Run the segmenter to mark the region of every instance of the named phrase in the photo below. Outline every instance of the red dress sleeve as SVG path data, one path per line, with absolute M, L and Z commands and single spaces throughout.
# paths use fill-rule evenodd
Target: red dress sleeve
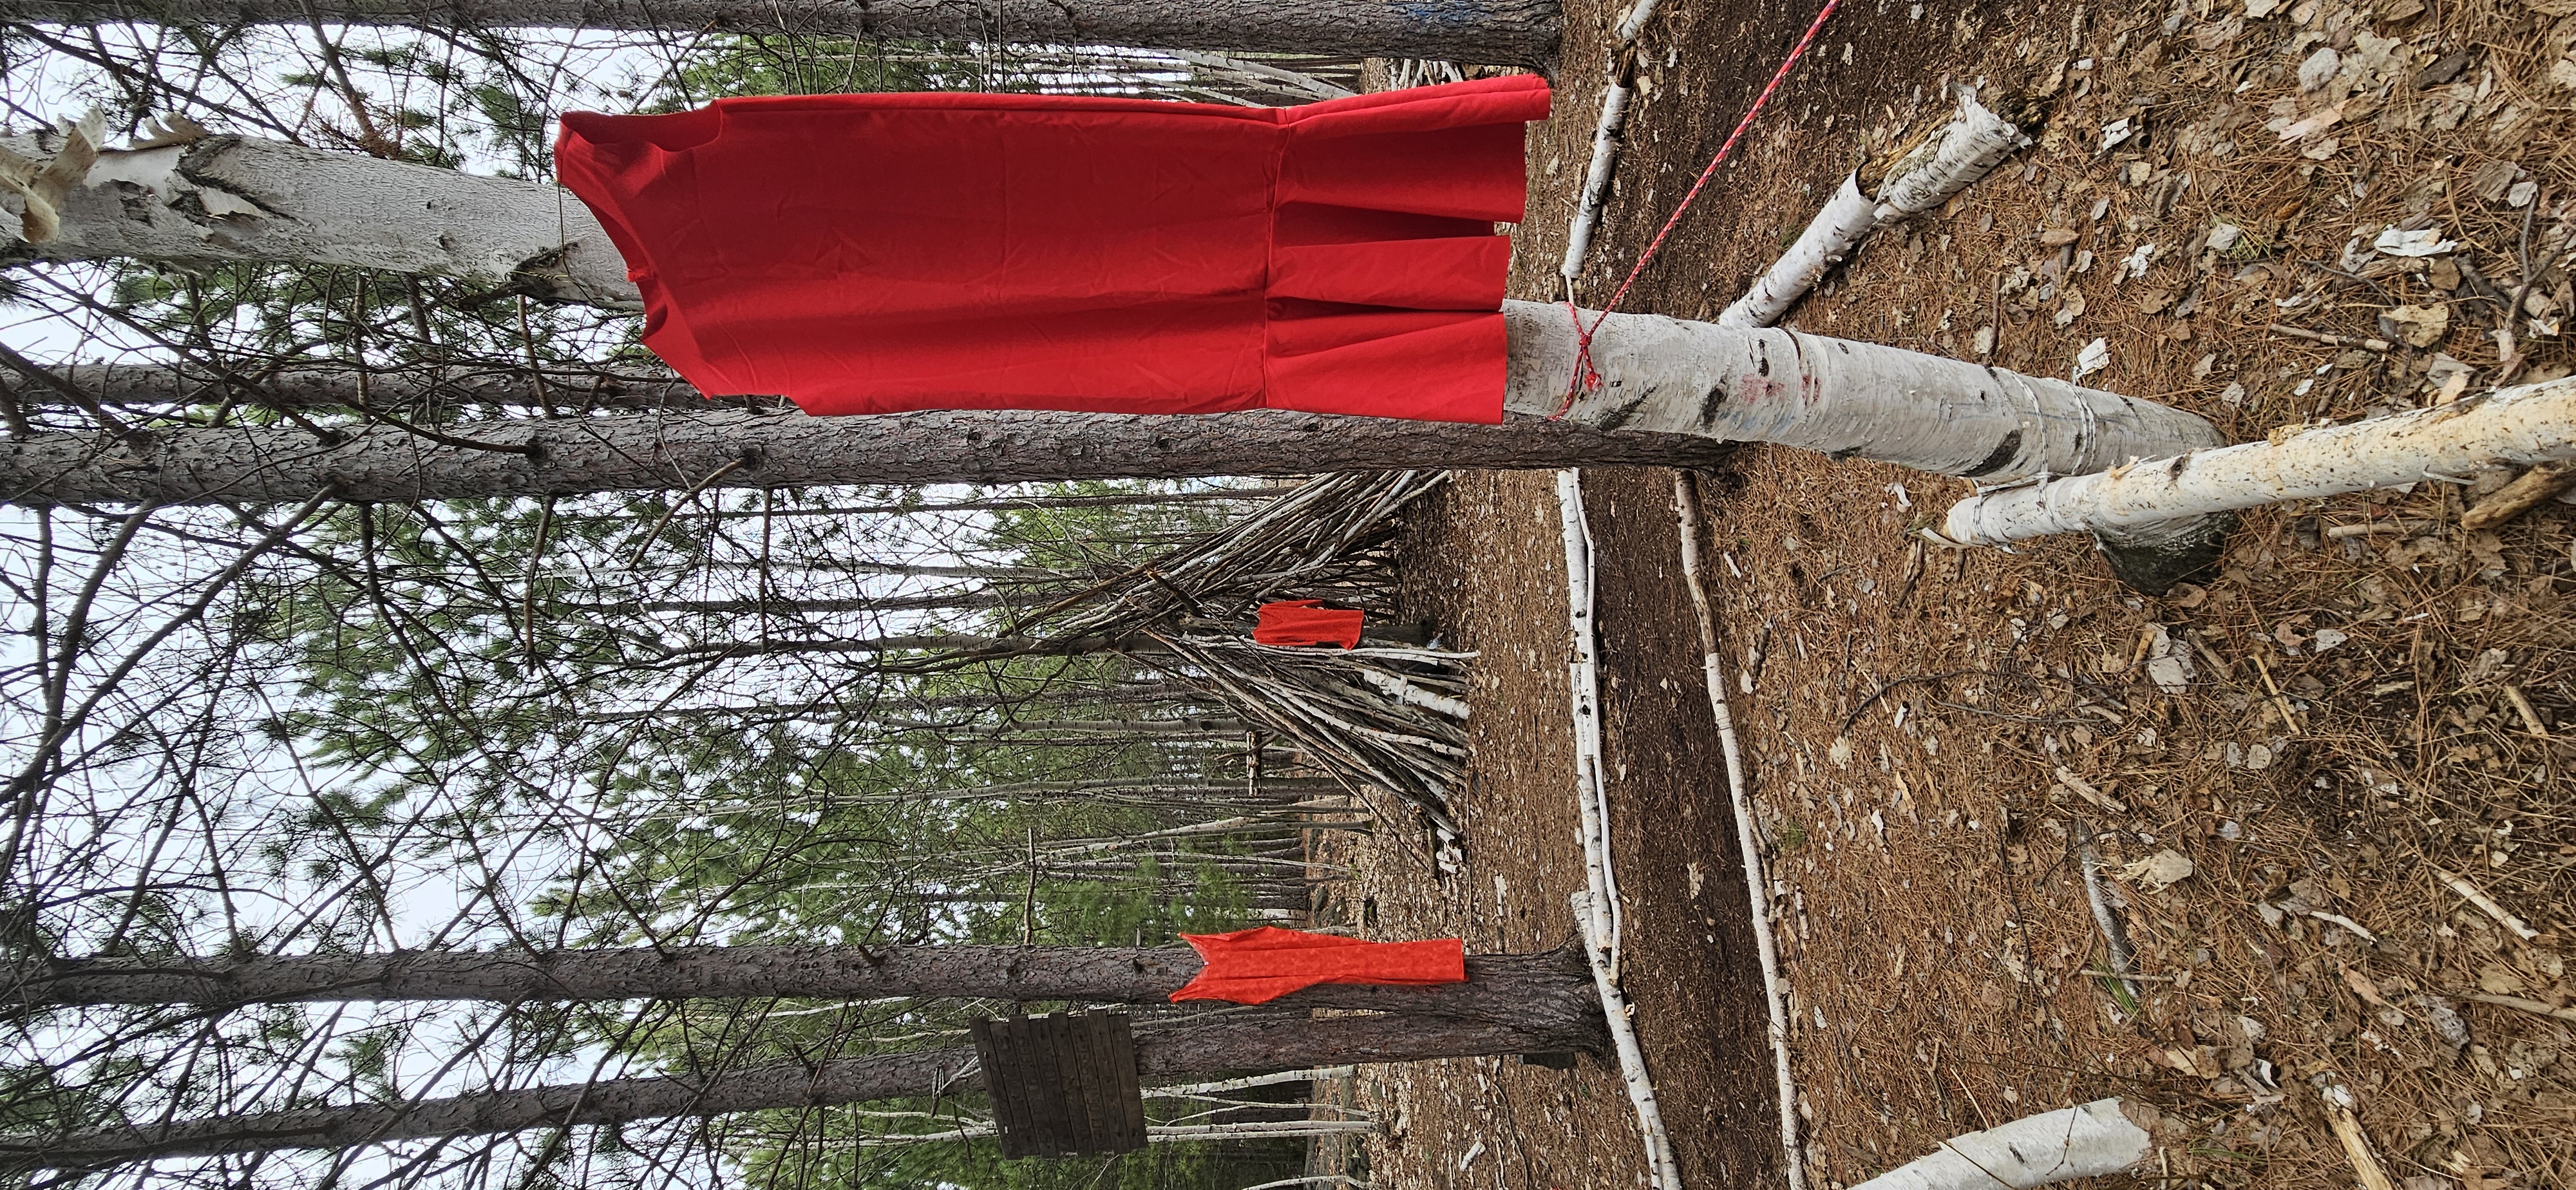
M 1334 644 L 1346 649 L 1358 647 L 1364 623 L 1362 611 L 1323 608 L 1319 599 L 1267 603 L 1258 610 L 1254 638 L 1258 644 L 1287 647 Z
M 1259 1004 L 1308 987 L 1326 983 L 1413 986 L 1459 983 L 1466 980 L 1462 939 L 1383 943 L 1268 927 L 1223 934 L 1182 936 L 1207 962 L 1199 975 L 1169 997 L 1174 1002 L 1198 999 L 1224 1000 L 1244 1004 Z
M 1524 75 L 1270 109 L 1109 98 L 968 94 L 751 97 L 666 116 L 565 115 L 558 147 L 558 176 L 601 220 L 646 299 L 645 343 L 709 394 L 783 394 L 817 415 L 946 408 L 1044 408 L 1136 413 L 1203 413 L 1262 407 L 1488 423 L 1500 420 L 1506 356 L 1501 303 L 1509 246 L 1493 225 L 1522 218 L 1524 124 L 1548 113 L 1545 81 Z

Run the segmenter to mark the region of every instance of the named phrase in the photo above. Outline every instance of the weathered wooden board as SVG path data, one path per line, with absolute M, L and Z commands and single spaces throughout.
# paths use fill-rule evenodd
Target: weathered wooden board
M 1146 1143 L 1145 1121 L 1129 1016 L 1122 1013 L 1071 1014 L 1059 1012 L 1043 1017 L 974 1021 L 971 1028 L 991 1098 L 1003 1154 L 1006 1158 L 1113 1154 L 1141 1149 Z

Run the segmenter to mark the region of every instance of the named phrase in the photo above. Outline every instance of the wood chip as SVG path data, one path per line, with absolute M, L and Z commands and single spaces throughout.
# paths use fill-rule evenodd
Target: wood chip
M 2487 914 L 2522 941 L 2529 941 L 2540 936 L 2537 931 L 2461 876 L 2439 867 L 2432 867 L 2432 871 L 2442 883 Z

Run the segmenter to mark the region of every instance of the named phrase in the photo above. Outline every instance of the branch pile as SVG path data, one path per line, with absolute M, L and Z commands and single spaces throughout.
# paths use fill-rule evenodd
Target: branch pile
M 1445 800 L 1467 757 L 1464 661 L 1473 655 L 1376 642 L 1349 650 L 1274 648 L 1250 640 L 1259 605 L 1281 599 L 1321 598 L 1383 617 L 1392 612 L 1395 576 L 1391 549 L 1403 509 L 1447 480 L 1447 472 L 1404 471 L 1323 476 L 1237 521 L 1026 617 L 1008 633 L 1020 648 L 1041 652 L 1096 638 L 1205 691 L 1261 730 L 1296 742 L 1311 761 L 1355 793 L 1382 788 L 1422 810 L 1441 830 L 1456 834 Z

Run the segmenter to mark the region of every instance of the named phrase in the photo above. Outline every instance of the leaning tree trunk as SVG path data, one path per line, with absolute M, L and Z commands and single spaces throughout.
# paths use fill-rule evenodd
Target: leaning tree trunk
M 927 38 L 1434 59 L 1484 64 L 1543 65 L 1553 59 L 1560 29 L 1559 5 L 1545 0 L 1445 0 L 1432 4 L 1401 4 L 1378 0 L 760 0 L 42 0 L 0 1 L 0 21 L 71 24 L 131 21 L 220 26 L 253 23 L 386 24 L 470 29 L 528 27 L 816 34 L 868 39 Z
M 1511 344 L 1506 406 L 1515 412 L 1551 414 L 1576 395 L 1566 418 L 1604 429 L 1694 435 L 1734 442 L 1766 442 L 1893 463 L 1936 473 L 1999 481 L 2045 474 L 2077 474 L 2221 442 L 2216 427 L 2194 414 L 2077 385 L 1889 347 L 1766 328 L 1735 328 L 1650 315 L 1609 314 L 1524 302 L 1505 302 Z M 1577 389 L 1579 339 L 1574 320 L 1597 329 L 1588 348 L 1596 385 Z
M 2217 432 L 2197 416 L 2095 390 L 1891 348 L 1770 330 L 1728 328 L 1643 315 L 1613 315 L 1599 327 L 1588 357 L 1601 378 L 1571 406 L 1570 419 L 1607 429 L 1655 430 L 1732 441 L 1767 441 L 1985 479 L 2079 473 L 2218 443 Z M 103 157 L 64 207 L 60 236 L 28 250 L 51 257 L 304 261 L 478 277 L 550 299 L 630 306 L 640 301 L 616 252 L 585 208 L 554 187 L 230 137 Z M 779 460 L 749 443 L 696 456 L 706 466 L 661 468 L 652 443 L 641 456 L 583 457 L 578 468 L 532 490 L 562 492 L 686 483 L 724 468 L 734 486 L 1191 474 L 1258 474 L 1372 467 L 1557 465 L 1443 456 L 1320 458 L 1300 447 L 1192 470 L 1128 443 L 1031 476 L 959 467 L 957 447 L 906 439 L 889 419 L 818 419 L 867 429 L 842 433 L 898 445 L 887 465 L 931 472 L 834 477 L 778 478 Z M 582 455 L 558 428 L 504 427 L 476 431 L 498 449 L 425 444 L 397 431 L 358 435 L 328 450 L 290 436 L 264 444 L 261 475 L 305 470 L 288 491 L 317 491 L 312 463 L 348 477 L 350 499 L 394 499 L 529 491 L 530 477 L 514 474 L 479 492 L 402 486 L 417 467 L 468 450 L 489 471 L 544 470 L 556 454 Z M 1574 388 L 1579 343 L 1573 322 L 1598 317 L 1560 307 L 1510 301 L 1510 409 L 1552 416 Z M 129 451 L 168 453 L 166 436 L 101 453 L 84 440 L 47 466 L 92 473 L 154 467 Z M 394 492 L 374 495 L 358 458 L 371 444 L 393 454 Z M 227 487 L 219 494 L 158 493 L 163 500 L 283 499 Z M 1103 416 L 1010 414 L 997 424 L 1060 433 L 1045 418 Z M 952 416 L 927 422 L 954 439 L 975 428 Z M 866 452 L 848 441 L 829 458 L 841 464 Z M 1562 464 L 1605 465 L 1643 460 L 1587 456 Z M 666 473 L 635 483 L 637 464 Z M 1492 432 L 1508 439 L 1535 432 L 1513 426 Z M 584 480 L 599 468 L 625 477 Z M 33 486 L 0 479 L 0 492 Z M 214 467 L 239 473 L 249 459 Z M 967 455 L 990 455 L 970 439 Z M 10 147 L 40 151 L 20 137 Z
M 321 1001 L 495 1000 L 505 1002 L 768 997 L 856 1000 L 900 996 L 946 996 L 1109 1003 L 1161 1003 L 1198 974 L 1204 962 L 1189 948 L 801 945 L 515 952 L 419 952 L 389 955 L 325 955 L 244 959 L 77 958 L 16 967 L 0 990 L 0 1008 L 93 1004 L 240 1004 Z M 1560 950 L 1540 955 L 1470 955 L 1464 984 L 1419 987 L 1319 986 L 1281 999 L 1283 1007 L 1357 1009 L 1468 1018 L 1539 1027 L 1596 1012 L 1589 973 L 1577 955 Z
M 974 1050 L 943 1048 L 684 1077 L 646 1077 L 488 1092 L 381 1106 L 326 1107 L 90 1129 L 63 1135 L 0 1135 L 0 1174 L 43 1169 L 84 1170 L 151 1158 L 215 1156 L 294 1149 L 341 1148 L 398 1141 L 498 1134 L 572 1125 L 599 1125 L 770 1109 L 810 1108 L 886 1099 L 917 1098 L 981 1088 Z M 1137 1030 L 1138 1071 L 1147 1078 L 1276 1071 L 1365 1062 L 1396 1062 L 1495 1054 L 1562 1052 L 1594 1046 L 1601 1019 L 1596 1007 L 1587 1017 L 1515 1025 L 1408 1016 L 1370 1016 L 1312 1019 L 1301 1013 L 1259 1014 Z

